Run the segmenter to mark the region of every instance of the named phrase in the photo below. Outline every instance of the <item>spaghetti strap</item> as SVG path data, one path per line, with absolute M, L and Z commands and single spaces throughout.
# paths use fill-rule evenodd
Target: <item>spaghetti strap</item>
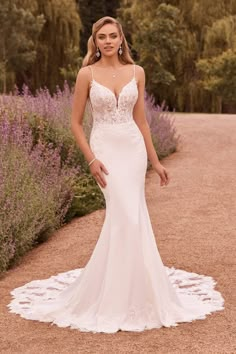
M 90 89 L 91 89 L 93 82 L 94 79 L 93 74 L 93 70 L 91 65 L 88 65 L 88 67 L 90 70 L 92 78 L 90 82 Z M 91 104 L 90 95 L 89 93 L 89 98 L 88 103 L 90 107 L 91 111 L 93 111 L 92 102 Z
M 91 72 L 92 80 L 94 80 L 93 71 L 92 66 L 90 65 L 88 66 Z
M 133 67 L 134 77 L 135 79 L 135 66 L 137 65 L 133 64 Z

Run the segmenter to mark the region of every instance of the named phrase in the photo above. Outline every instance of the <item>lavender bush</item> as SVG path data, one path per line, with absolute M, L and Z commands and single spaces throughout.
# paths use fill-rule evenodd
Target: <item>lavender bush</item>
M 38 144 L 33 147 L 33 142 L 32 133 L 28 124 L 23 116 L 11 114 L 9 120 L 8 111 L 0 111 L 0 272 L 4 271 L 29 249 L 42 238 L 46 238 L 50 234 L 63 223 L 63 219 L 70 205 L 73 198 L 73 190 L 74 178 L 78 172 L 78 168 L 72 168 L 65 165 L 61 166 L 61 162 L 59 149 L 54 149 L 39 142 Z
M 16 91 L 10 95 L 0 96 L 0 272 L 5 270 L 29 249 L 38 242 L 45 239 L 56 229 L 76 215 L 80 216 L 99 208 L 104 207 L 104 199 L 102 193 L 89 173 L 87 164 L 72 135 L 70 128 L 70 122 L 72 99 L 73 94 L 66 83 L 63 90 L 58 89 L 54 95 L 50 95 L 48 89 L 40 89 L 33 97 L 26 86 L 21 94 Z M 146 95 L 146 116 L 151 129 L 152 137 L 159 157 L 161 158 L 176 150 L 179 138 L 176 133 L 171 115 L 166 108 L 155 105 L 152 97 Z M 88 138 L 90 133 L 92 121 L 88 111 L 84 121 L 85 130 Z
M 146 117 L 150 127 L 153 142 L 158 155 L 160 159 L 176 151 L 179 141 L 180 137 L 177 133 L 176 129 L 174 125 L 174 120 L 173 113 L 168 112 L 168 107 L 165 107 L 164 101 L 161 106 L 154 104 L 154 97 L 145 93 L 145 109 Z

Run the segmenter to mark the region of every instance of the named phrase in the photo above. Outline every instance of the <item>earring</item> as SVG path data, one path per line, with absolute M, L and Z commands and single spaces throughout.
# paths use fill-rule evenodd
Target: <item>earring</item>
M 118 51 L 119 55 L 122 55 L 123 51 L 121 45 L 120 46 Z
M 101 55 L 99 48 L 97 47 L 96 53 L 96 57 L 99 58 Z

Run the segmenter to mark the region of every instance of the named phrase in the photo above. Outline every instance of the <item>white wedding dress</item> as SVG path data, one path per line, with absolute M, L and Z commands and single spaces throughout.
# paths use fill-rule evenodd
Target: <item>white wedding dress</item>
M 207 314 L 223 309 L 224 300 L 219 292 L 214 289 L 216 283 L 212 277 L 202 275 L 164 266 L 160 257 L 154 236 L 145 200 L 145 177 L 147 165 L 147 155 L 143 137 L 131 114 L 138 95 L 134 64 L 134 76 L 123 88 L 118 97 L 109 89 L 92 78 L 90 96 L 93 118 L 93 126 L 90 137 L 90 146 L 96 157 L 101 160 L 109 171 L 109 175 L 105 175 L 107 186 L 102 189 L 106 202 L 106 216 L 99 238 L 90 259 L 85 267 L 57 274 L 47 279 L 35 280 L 11 291 L 14 299 L 7 305 L 11 313 L 16 313 L 27 319 L 51 323 L 61 327 L 69 327 L 83 331 L 113 333 L 119 330 L 128 331 L 142 331 L 146 329 L 174 326 L 179 322 L 188 322 L 198 319 L 204 319 Z

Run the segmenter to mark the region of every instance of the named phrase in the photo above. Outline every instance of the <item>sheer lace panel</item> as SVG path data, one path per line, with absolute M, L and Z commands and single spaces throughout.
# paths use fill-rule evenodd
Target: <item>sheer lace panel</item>
M 93 120 L 94 124 L 114 124 L 127 122 L 133 120 L 133 109 L 138 97 L 137 83 L 134 75 L 132 79 L 125 85 L 123 86 L 117 98 L 114 92 L 107 87 L 98 82 L 92 77 L 90 92 L 89 96 L 92 109 Z

